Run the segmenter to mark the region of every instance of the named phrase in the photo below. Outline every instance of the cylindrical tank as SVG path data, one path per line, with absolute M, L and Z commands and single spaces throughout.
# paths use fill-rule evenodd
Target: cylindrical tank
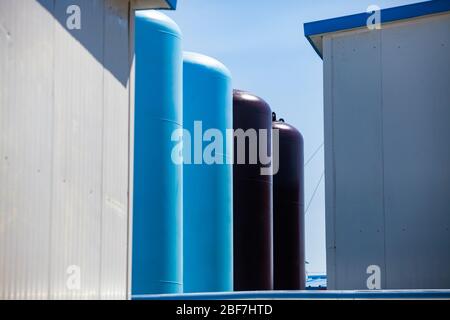
M 273 289 L 272 213 L 272 179 L 270 165 L 262 155 L 267 155 L 271 160 L 271 141 L 272 113 L 268 104 L 260 98 L 248 92 L 235 90 L 233 101 L 234 122 L 235 136 L 233 174 L 234 178 L 234 286 L 236 291 L 268 290 Z
M 135 47 L 136 59 L 135 106 L 134 164 L 132 254 L 132 294 L 137 295 L 182 292 L 182 165 L 175 164 L 171 158 L 173 145 L 171 137 L 174 130 L 182 128 L 182 56 L 180 31 L 176 24 L 166 16 L 156 11 L 141 11 L 136 13 L 136 32 Z
M 184 122 L 184 201 L 184 292 L 225 292 L 233 290 L 232 212 L 232 140 L 226 141 L 227 131 L 232 131 L 232 96 L 231 75 L 225 66 L 213 58 L 194 53 L 184 53 L 183 84 Z
M 274 290 L 305 290 L 305 250 L 304 217 L 304 168 L 303 137 L 297 129 L 281 120 L 277 121 L 274 113 L 273 131 L 274 153 L 277 147 L 276 140 L 278 140 L 278 165 L 273 165 L 278 168 L 278 173 L 273 176 L 273 221 L 274 243 Z

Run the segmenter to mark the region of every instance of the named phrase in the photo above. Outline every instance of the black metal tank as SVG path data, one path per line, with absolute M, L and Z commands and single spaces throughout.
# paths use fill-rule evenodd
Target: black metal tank
M 275 113 L 273 116 L 273 127 L 274 143 L 276 142 L 275 135 L 277 129 L 279 136 L 279 169 L 277 174 L 273 178 L 273 221 L 274 243 L 274 290 L 304 290 L 306 281 L 305 264 L 304 186 L 304 148 L 303 137 L 297 129 L 281 120 L 277 122 Z M 276 148 L 274 144 L 274 153 L 276 152 Z
M 265 164 L 258 156 L 255 164 L 249 164 L 249 138 L 245 144 L 246 164 L 238 164 L 238 143 L 235 137 L 233 174 L 234 220 L 234 291 L 248 291 L 273 290 L 273 249 L 272 226 L 272 184 L 273 180 L 271 175 L 262 175 L 260 170 L 271 166 Z M 265 153 L 271 156 L 271 141 L 272 113 L 269 105 L 262 99 L 248 92 L 235 90 L 233 97 L 234 125 L 235 133 L 239 129 L 246 131 L 253 128 L 258 135 L 258 154 L 260 150 L 259 145 L 260 140 L 259 129 L 266 129 L 268 137 Z

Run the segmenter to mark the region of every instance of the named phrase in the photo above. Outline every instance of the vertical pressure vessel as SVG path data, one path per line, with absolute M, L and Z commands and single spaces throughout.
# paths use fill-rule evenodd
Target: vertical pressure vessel
M 234 281 L 235 291 L 269 290 L 273 289 L 273 262 L 272 239 L 272 179 L 270 165 L 261 155 L 271 156 L 271 139 L 272 117 L 271 109 L 265 101 L 251 93 L 235 90 L 233 104 L 235 137 L 234 156 Z M 264 142 L 264 136 L 268 139 Z
M 277 290 L 305 290 L 305 245 L 304 222 L 304 170 L 303 137 L 297 129 L 281 120 L 277 122 L 274 114 L 273 131 L 274 137 L 277 133 L 279 137 L 278 150 L 278 172 L 273 178 L 273 194 L 274 248 L 274 288 Z M 274 151 L 276 147 L 274 138 Z
M 166 16 L 156 11 L 141 11 L 136 14 L 136 27 L 135 51 L 136 55 L 135 108 L 133 219 L 132 278 L 132 295 L 138 295 L 164 293 L 182 293 L 182 165 L 175 164 L 171 158 L 173 145 L 171 138 L 173 132 L 182 127 L 182 57 L 180 31 L 176 24 Z
M 184 58 L 183 82 L 184 90 L 184 162 L 184 292 L 224 292 L 233 290 L 232 214 L 232 139 L 226 139 L 227 131 L 232 131 L 232 90 L 230 73 L 225 66 L 216 60 L 206 56 L 194 53 L 185 53 Z

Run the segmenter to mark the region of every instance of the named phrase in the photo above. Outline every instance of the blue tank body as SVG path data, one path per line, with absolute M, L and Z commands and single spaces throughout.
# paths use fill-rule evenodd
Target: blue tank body
M 232 197 L 233 191 L 232 178 L 233 174 L 231 161 L 232 151 L 232 144 L 226 144 L 226 129 L 233 129 L 232 93 L 231 74 L 220 62 L 205 56 L 193 53 L 185 53 L 183 75 L 184 108 L 183 113 L 184 129 L 189 131 L 191 138 L 191 157 L 184 157 L 185 162 L 191 160 L 191 164 L 184 164 L 184 265 L 184 292 L 188 293 L 199 292 L 225 292 L 233 290 L 233 201 Z M 200 121 L 205 141 L 199 144 L 202 139 L 194 129 L 195 121 Z M 189 145 L 185 141 L 184 152 L 188 149 Z M 212 136 L 208 136 L 208 129 L 217 129 L 209 132 Z M 222 139 L 216 137 L 222 135 Z M 211 145 L 214 140 L 216 144 Z M 197 122 L 197 132 L 199 127 Z
M 171 137 L 174 131 L 182 128 L 182 56 L 180 31 L 176 24 L 166 16 L 156 11 L 141 11 L 136 14 L 135 26 L 136 30 L 135 48 L 136 58 L 134 164 L 132 255 L 132 296 L 151 294 L 182 293 L 182 165 L 175 164 L 171 158 L 173 144 Z

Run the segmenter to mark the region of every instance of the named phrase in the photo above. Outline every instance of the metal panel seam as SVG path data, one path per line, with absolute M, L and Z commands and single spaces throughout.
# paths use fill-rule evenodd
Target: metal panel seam
M 128 41 L 129 45 L 129 62 L 130 72 L 128 86 L 129 95 L 128 118 L 128 137 L 128 182 L 127 195 L 128 199 L 127 236 L 127 255 L 126 268 L 127 272 L 126 293 L 126 299 L 131 300 L 132 262 L 132 241 L 133 233 L 132 235 L 133 211 L 133 183 L 134 171 L 133 167 L 134 159 L 134 105 L 135 98 L 134 96 L 135 92 L 134 88 L 135 82 L 135 56 L 134 45 L 135 39 L 134 35 L 135 31 L 135 15 L 134 0 L 130 0 L 128 4 L 128 14 L 129 18 L 128 25 L 128 31 L 129 37 Z
M 333 287 L 336 288 L 338 282 L 337 279 L 337 255 L 336 232 L 336 176 L 335 153 L 335 127 L 334 110 L 335 108 L 334 103 L 335 99 L 334 94 L 334 60 L 334 41 L 333 37 L 330 37 L 330 51 L 329 55 L 330 63 L 329 61 L 330 69 L 329 68 L 330 76 L 330 86 L 329 90 L 331 90 L 330 95 L 330 107 L 331 129 L 331 146 L 332 178 L 332 210 L 331 215 L 333 220 L 332 223 L 333 230 L 332 235 L 332 243 L 333 245 L 332 250 L 334 251 L 332 264 L 334 265 L 333 276 Z
M 52 134 L 51 143 L 51 160 L 52 162 L 50 166 L 50 200 L 49 211 L 50 209 L 49 217 L 49 232 L 48 253 L 48 282 L 47 299 L 51 298 L 52 278 L 52 240 L 53 218 L 54 178 L 55 149 L 55 138 L 56 134 L 55 127 L 55 103 L 56 81 L 55 83 L 56 75 L 56 58 L 55 60 L 56 32 L 57 21 L 56 18 L 53 22 L 52 43 L 53 55 L 52 70 L 53 74 L 52 79 L 52 99 L 51 130 Z M 53 6 L 51 15 L 54 15 L 56 8 L 56 0 L 53 0 Z
M 384 118 L 384 105 L 383 82 L 383 50 L 382 52 L 383 44 L 383 38 L 382 40 L 383 33 L 382 29 L 378 31 L 379 33 L 379 41 L 380 67 L 380 98 L 381 104 L 380 108 L 381 114 L 381 142 L 382 174 L 382 197 L 383 219 L 383 239 L 384 275 L 381 282 L 384 283 L 384 288 L 387 288 L 388 281 L 387 280 L 387 272 L 386 249 L 386 212 L 385 189 L 385 151 Z
M 102 126 L 101 131 L 102 137 L 101 142 L 102 140 L 101 161 L 101 175 L 100 198 L 99 233 L 99 264 L 98 268 L 99 273 L 98 278 L 99 285 L 98 290 L 98 296 L 100 300 L 102 296 L 102 276 L 103 254 L 103 230 L 104 200 L 105 198 L 104 189 L 105 163 L 104 165 L 105 155 L 104 157 L 105 149 L 105 74 L 106 70 L 104 66 L 105 62 L 106 26 L 106 17 L 108 6 L 103 6 L 102 15 L 103 13 L 102 20 L 102 62 L 103 67 L 102 78 Z

